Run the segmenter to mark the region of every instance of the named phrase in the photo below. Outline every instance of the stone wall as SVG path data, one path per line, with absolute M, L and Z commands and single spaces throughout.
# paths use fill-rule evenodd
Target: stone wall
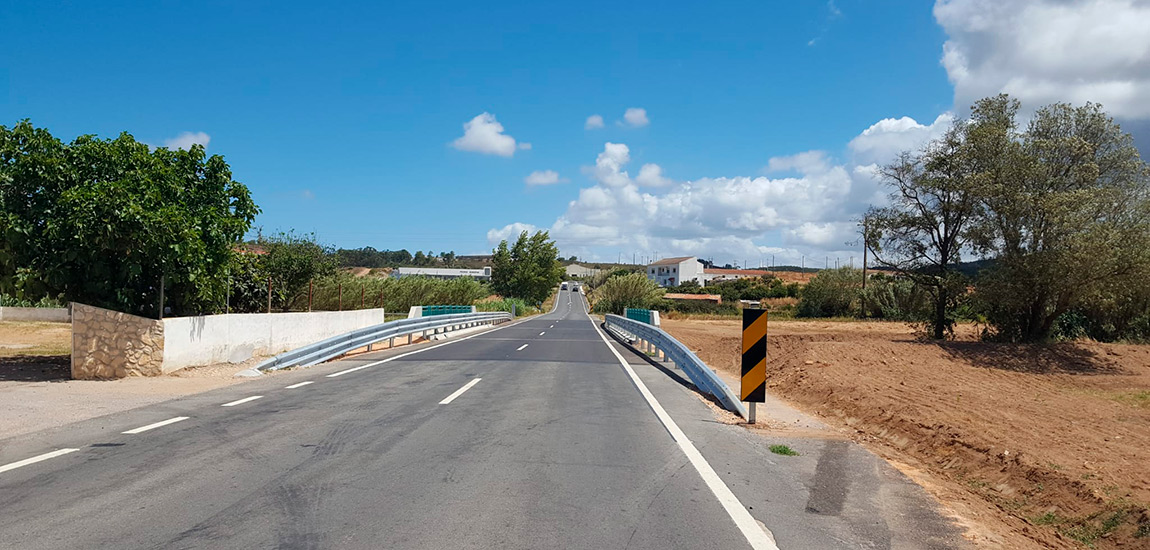
M 157 376 L 163 373 L 164 326 L 162 321 L 155 320 L 77 303 L 73 303 L 72 318 L 72 379 L 99 379 L 122 378 L 130 376 Z

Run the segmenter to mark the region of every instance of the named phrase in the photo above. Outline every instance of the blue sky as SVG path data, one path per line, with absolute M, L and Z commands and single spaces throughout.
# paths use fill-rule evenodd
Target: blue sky
M 776 253 L 779 263 L 802 256 L 849 255 L 850 218 L 879 194 L 864 168 L 934 135 L 977 95 L 1007 90 L 1033 101 L 1103 99 L 1073 87 L 1081 67 L 1065 67 L 1064 92 L 1049 92 L 1050 68 L 1040 59 L 1005 60 L 994 44 L 1018 44 L 1017 28 L 1029 17 L 1061 17 L 1055 4 L 1019 2 L 1049 11 L 1019 10 L 998 14 L 1012 25 L 981 22 L 994 2 L 885 3 L 837 2 L 579 4 L 444 2 L 343 4 L 125 2 L 108 5 L 29 2 L 7 6 L 0 20 L 0 124 L 28 118 L 66 140 L 87 132 L 110 138 L 123 130 L 154 145 L 206 142 L 209 153 L 224 154 L 238 179 L 249 186 L 263 211 L 256 223 L 267 231 L 295 229 L 337 246 L 486 253 L 497 239 L 523 226 L 551 229 L 564 253 L 611 260 L 622 255 L 701 254 L 723 262 Z M 1137 107 L 1141 88 L 1116 111 L 1134 122 L 1150 118 Z M 557 172 L 557 183 L 531 186 L 524 179 L 534 172 Z M 1027 88 L 1010 79 L 1034 67 L 1039 83 Z M 1118 1 L 1137 22 L 1147 23 L 1145 9 Z M 1097 8 L 1086 16 L 1119 18 L 1122 14 Z M 1131 60 L 1118 59 L 1110 72 L 1123 75 Z M 601 115 L 604 127 L 587 129 L 588 116 Z M 644 109 L 645 117 L 623 118 L 627 109 Z M 466 141 L 463 124 L 479 117 Z

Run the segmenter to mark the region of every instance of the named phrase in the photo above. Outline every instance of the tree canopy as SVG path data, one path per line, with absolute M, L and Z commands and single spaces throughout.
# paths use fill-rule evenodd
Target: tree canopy
M 152 149 L 125 132 L 113 140 L 84 135 L 67 144 L 26 120 L 9 128 L 0 125 L 0 232 L 4 237 L 0 245 L 0 289 L 28 299 L 55 296 L 142 315 L 158 315 L 161 279 L 165 281 L 168 307 L 181 314 L 212 312 L 224 304 L 227 269 L 236 246 L 259 211 L 245 185 L 233 180 L 230 168 L 220 155 L 207 156 L 202 146 L 196 145 L 187 150 Z
M 554 241 L 550 240 L 548 232 L 540 230 L 533 235 L 524 230 L 514 244 L 509 247 L 507 240 L 502 240 L 493 252 L 492 290 L 506 297 L 521 298 L 533 304 L 540 304 L 549 297 L 552 291 L 563 279 L 565 271 L 559 259 L 559 253 Z

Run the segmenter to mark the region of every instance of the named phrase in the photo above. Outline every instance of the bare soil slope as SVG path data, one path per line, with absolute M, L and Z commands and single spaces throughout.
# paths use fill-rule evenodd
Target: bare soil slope
M 906 325 L 895 323 L 786 321 L 770 324 L 768 378 L 772 392 L 853 433 L 853 437 L 902 466 L 966 520 L 998 534 L 987 546 L 1013 548 L 1150 548 L 1150 522 L 1145 504 L 1150 503 L 1150 346 L 1080 343 L 1045 346 L 994 344 L 975 341 L 973 327 L 961 327 L 959 341 L 940 343 L 920 342 Z M 714 368 L 737 372 L 740 346 L 738 321 L 667 320 L 664 327 Z

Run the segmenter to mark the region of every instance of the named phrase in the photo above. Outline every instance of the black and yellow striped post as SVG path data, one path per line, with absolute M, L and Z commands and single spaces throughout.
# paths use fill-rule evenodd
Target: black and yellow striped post
M 749 423 L 755 423 L 755 403 L 765 402 L 765 385 L 767 345 L 766 341 L 767 333 L 767 311 L 762 309 L 743 309 L 743 320 L 741 370 L 741 400 L 750 403 L 748 419 Z

